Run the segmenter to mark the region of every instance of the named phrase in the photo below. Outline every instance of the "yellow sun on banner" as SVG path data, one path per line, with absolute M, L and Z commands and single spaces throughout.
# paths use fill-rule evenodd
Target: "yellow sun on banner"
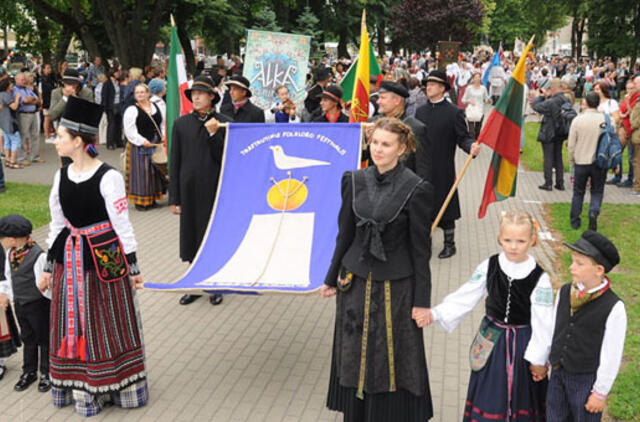
M 277 182 L 272 178 L 271 180 L 274 184 L 267 194 L 267 201 L 270 207 L 278 211 L 289 211 L 297 209 L 306 201 L 308 194 L 308 190 L 305 184 L 307 178 L 306 177 L 301 181 L 290 178 Z

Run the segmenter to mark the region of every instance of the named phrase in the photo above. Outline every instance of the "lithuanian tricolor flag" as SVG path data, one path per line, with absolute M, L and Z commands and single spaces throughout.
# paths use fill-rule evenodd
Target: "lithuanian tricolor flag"
M 490 203 L 503 200 L 509 197 L 515 196 L 520 143 L 523 120 L 524 89 L 527 54 L 532 47 L 533 37 L 526 47 L 520 58 L 507 86 L 495 106 L 478 138 L 478 142 L 486 144 L 494 150 L 485 186 L 482 202 L 478 214 L 479 218 L 483 218 Z
M 366 19 L 365 12 L 363 9 L 361 28 L 361 36 L 359 53 L 356 67 L 355 80 L 353 87 L 353 91 L 349 122 L 367 122 L 369 118 L 370 71 L 370 59 L 371 61 L 369 36 L 366 27 Z

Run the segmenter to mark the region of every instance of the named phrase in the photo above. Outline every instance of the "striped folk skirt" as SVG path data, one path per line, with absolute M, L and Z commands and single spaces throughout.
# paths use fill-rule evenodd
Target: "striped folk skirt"
M 75 319 L 83 318 L 84 324 L 76 323 L 76 329 L 84 328 L 83 336 L 86 342 L 87 359 L 62 357 L 59 352 L 67 331 L 68 316 L 66 273 L 62 264 L 56 264 L 53 272 L 51 314 L 50 351 L 50 376 L 53 386 L 62 389 L 83 390 L 90 394 L 117 392 L 131 385 L 146 379 L 145 361 L 140 317 L 137 311 L 134 293 L 127 278 L 114 282 L 100 282 L 93 268 L 84 271 L 82 282 L 84 313 Z M 77 286 L 78 279 L 73 284 Z
M 153 148 L 146 149 L 127 142 L 126 149 L 126 161 L 125 184 L 128 198 L 134 205 L 147 206 L 153 205 L 155 201 L 161 199 L 166 191 L 166 187 L 162 176 L 152 163 L 151 158 L 153 152 Z
M 531 326 L 516 327 L 503 325 L 490 320 L 486 316 L 482 322 L 481 329 L 486 329 L 487 325 L 501 333 L 484 367 L 478 371 L 472 371 L 470 378 L 463 421 L 488 422 L 502 421 L 543 422 L 545 418 L 545 399 L 548 383 L 547 379 L 538 382 L 534 382 L 530 373 L 529 362 L 524 359 L 524 353 L 531 337 Z

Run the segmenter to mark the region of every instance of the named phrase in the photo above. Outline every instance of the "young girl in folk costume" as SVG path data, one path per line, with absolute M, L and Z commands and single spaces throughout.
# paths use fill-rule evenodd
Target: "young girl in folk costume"
M 56 172 L 49 201 L 52 219 L 48 239 L 49 250 L 47 267 L 39 286 L 42 290 L 48 286 L 52 288 L 50 347 L 50 373 L 54 405 L 60 407 L 74 403 L 77 412 L 85 417 L 96 415 L 109 401 L 124 408 L 140 407 L 148 401 L 148 395 L 141 326 L 133 290 L 142 286 L 142 278 L 137 266 L 136 255 L 137 244 L 128 216 L 128 207 L 123 178 L 116 170 L 98 160 L 94 142 L 102 112 L 101 106 L 70 96 L 57 131 L 56 146 L 59 155 L 72 158 L 73 162 Z
M 471 373 L 463 421 L 543 421 L 545 417 L 545 396 L 547 388 L 546 371 L 547 348 L 552 334 L 553 296 L 550 278 L 528 253 L 528 249 L 537 244 L 537 224 L 528 213 L 520 211 L 502 213 L 500 220 L 500 231 L 497 239 L 503 250 L 500 254 L 493 255 L 478 266 L 468 282 L 446 297 L 442 303 L 431 310 L 433 321 L 437 321 L 444 330 L 452 332 L 483 297 L 484 293 L 488 293 L 485 303 L 486 312 L 470 350 Z

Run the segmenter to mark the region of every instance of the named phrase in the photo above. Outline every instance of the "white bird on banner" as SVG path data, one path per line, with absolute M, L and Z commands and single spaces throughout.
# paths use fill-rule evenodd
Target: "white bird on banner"
M 315 166 L 321 166 L 328 165 L 332 164 L 329 162 L 311 159 L 296 157 L 286 155 L 283 149 L 280 145 L 276 145 L 268 147 L 273 151 L 273 156 L 276 167 L 281 170 L 287 170 L 299 168 L 303 168 Z

